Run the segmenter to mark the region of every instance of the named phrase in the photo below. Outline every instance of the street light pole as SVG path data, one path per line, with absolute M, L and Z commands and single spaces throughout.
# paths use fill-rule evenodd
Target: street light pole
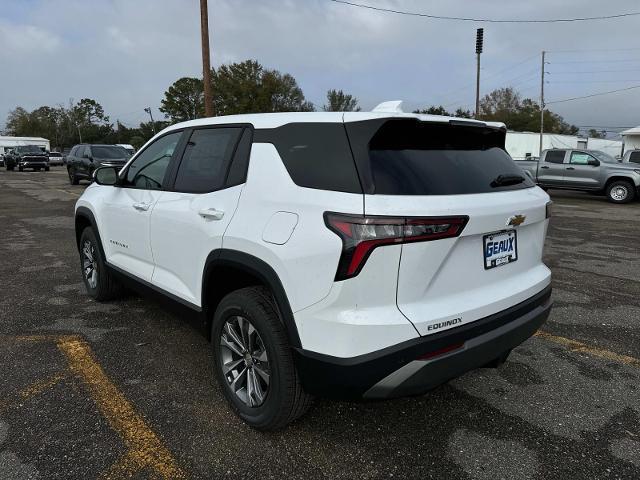
M 208 9 L 207 0 L 200 0 L 201 22 L 201 36 L 202 54 L 203 74 L 204 92 L 205 114 L 206 117 L 210 117 L 214 116 L 213 100 L 211 80 L 210 53 L 208 17 Z
M 152 130 L 154 135 L 156 134 L 155 125 L 154 118 L 153 120 L 152 112 L 150 107 L 147 107 L 143 110 L 150 115 L 151 123 Z
M 541 76 L 540 106 L 540 128 L 539 151 L 539 157 L 540 159 L 543 148 L 544 120 L 544 109 L 545 105 L 544 100 L 544 94 L 545 72 L 545 51 L 542 51 Z

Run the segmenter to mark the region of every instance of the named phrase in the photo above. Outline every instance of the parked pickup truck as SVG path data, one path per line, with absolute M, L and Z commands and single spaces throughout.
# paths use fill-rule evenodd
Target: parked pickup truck
M 628 150 L 624 155 L 621 160 L 622 164 L 640 164 L 640 149 L 635 149 L 637 150 Z
M 640 194 L 640 165 L 632 163 L 620 163 L 614 158 L 601 151 L 573 149 L 549 149 L 543 151 L 540 159 L 531 159 L 515 161 L 520 167 L 531 175 L 538 185 L 544 188 L 554 188 L 586 191 L 605 195 L 614 203 L 629 203 Z

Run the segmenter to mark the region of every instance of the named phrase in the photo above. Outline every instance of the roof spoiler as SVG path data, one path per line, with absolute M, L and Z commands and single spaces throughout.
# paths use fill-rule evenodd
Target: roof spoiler
M 403 101 L 401 100 L 397 100 L 393 101 L 388 101 L 380 103 L 376 107 L 372 109 L 372 112 L 379 113 L 405 113 L 402 109 L 402 105 Z

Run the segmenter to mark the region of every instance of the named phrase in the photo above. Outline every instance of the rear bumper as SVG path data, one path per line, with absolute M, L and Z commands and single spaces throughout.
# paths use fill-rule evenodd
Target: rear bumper
M 505 352 L 519 345 L 535 333 L 548 317 L 552 305 L 550 285 L 534 296 L 510 308 L 466 325 L 439 333 L 418 338 L 375 352 L 351 358 L 338 358 L 299 349 L 295 350 L 296 365 L 304 388 L 309 394 L 337 398 L 388 398 L 423 393 L 470 370 L 481 367 L 498 358 Z M 460 345 L 456 349 L 427 360 L 417 360 L 420 356 L 445 349 L 454 345 Z

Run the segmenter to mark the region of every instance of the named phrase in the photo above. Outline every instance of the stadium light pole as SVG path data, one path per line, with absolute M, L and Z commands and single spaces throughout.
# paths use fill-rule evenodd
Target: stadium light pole
M 208 17 L 208 9 L 207 0 L 200 0 L 201 26 L 201 38 L 202 52 L 203 74 L 204 92 L 205 114 L 206 117 L 210 117 L 214 116 L 213 100 L 211 80 L 210 53 Z
M 475 116 L 476 120 L 479 116 L 480 98 L 480 60 L 481 54 L 483 50 L 483 36 L 484 28 L 477 28 L 476 44 L 477 66 L 476 91 L 476 97 Z

